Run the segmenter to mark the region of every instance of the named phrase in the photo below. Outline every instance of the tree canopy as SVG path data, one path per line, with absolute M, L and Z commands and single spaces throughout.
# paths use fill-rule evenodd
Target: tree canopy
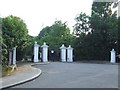
M 73 33 L 78 36 L 79 36 L 79 34 L 83 33 L 87 34 L 90 30 L 90 26 L 89 28 L 90 25 L 89 20 L 90 16 L 86 15 L 86 14 L 81 12 L 79 15 L 77 15 L 76 19 L 75 17 L 76 24 L 74 25 L 74 29 Z
M 24 48 L 29 45 L 29 41 L 30 41 L 29 37 L 30 37 L 28 34 L 28 30 L 26 25 L 22 19 L 16 16 L 11 16 L 13 15 L 9 16 L 8 16 L 4 18 L 2 18 L 2 36 L 3 40 L 2 38 L 3 43 L 2 48 L 3 46 L 3 56 L 6 57 L 5 59 L 9 58 L 8 57 L 9 52 L 15 47 L 17 47 L 17 53 L 18 51 L 20 55 L 21 51 L 23 51 Z M 7 52 L 4 56 L 4 51 L 5 53 L 7 50 Z M 1 59 L 4 60 L 4 59 L 5 58 Z
M 36 40 L 37 40 L 38 44 L 42 45 L 45 41 L 49 46 L 49 50 L 54 50 L 57 54 L 55 55 L 59 56 L 59 52 L 60 50 L 59 49 L 62 44 L 65 44 L 66 46 L 74 44 L 71 42 L 73 42 L 73 38 L 74 39 L 72 34 L 70 34 L 70 30 L 67 26 L 66 21 L 65 23 L 61 23 L 63 22 L 59 20 L 60 21 L 55 21 L 53 25 L 49 26 L 50 27 L 47 26 L 41 30 L 39 35 Z
M 104 60 L 109 60 L 110 51 L 114 48 L 117 52 L 118 54 L 120 50 L 119 51 L 120 48 L 118 48 L 120 40 L 119 36 L 120 36 L 119 30 L 120 26 L 119 24 L 120 20 L 120 17 L 117 17 L 117 11 L 113 12 L 112 9 L 113 8 L 115 8 L 118 4 L 118 2 L 115 2 L 114 6 L 113 3 L 114 2 L 93 2 L 92 6 L 91 15 L 92 16 L 89 16 L 82 12 L 75 17 L 76 24 L 73 27 L 73 34 L 70 33 L 70 29 L 67 24 L 67 22 L 63 22 L 60 20 L 56 20 L 53 25 L 44 27 L 40 32 L 38 36 L 37 37 L 33 37 L 29 35 L 28 34 L 28 30 L 26 25 L 22 19 L 16 16 L 10 16 L 3 18 L 0 18 L 0 20 L 2 19 L 2 32 L 1 32 L 3 37 L 0 36 L 0 39 L 2 42 L 3 49 L 4 55 L 8 55 L 9 50 L 11 50 L 15 47 L 18 47 L 17 52 L 19 53 L 18 56 L 20 58 L 23 53 L 25 54 L 21 57 L 24 57 L 24 55 L 31 55 L 32 53 L 34 41 L 37 41 L 39 45 L 42 45 L 45 41 L 49 46 L 49 50 L 53 50 L 57 53 L 56 55 L 60 54 L 59 53 L 59 47 L 63 44 L 65 44 L 65 46 L 72 45 L 73 49 L 74 47 L 74 51 L 75 59 L 78 60 Z
M 75 44 L 74 44 L 76 56 L 78 59 L 101 60 L 109 60 L 109 54 L 113 47 L 116 51 L 117 49 L 118 31 L 117 16 L 116 12 L 112 13 L 112 9 L 111 5 L 114 4 L 111 2 L 93 2 L 92 7 L 92 13 L 90 17 L 83 13 L 79 13 L 81 14 L 76 18 L 77 20 L 75 26 L 76 27 L 78 27 L 74 29 L 77 31 L 90 31 L 86 34 L 87 33 L 78 33 L 77 36 L 79 36 L 76 40 Z
M 12 16 L 9 16 L 5 18 L 2 19 L 2 28 L 3 36 L 4 40 L 3 41 L 7 46 L 7 48 L 12 49 L 13 47 L 17 47 L 21 45 L 26 41 L 26 37 L 28 34 L 28 30 L 26 26 L 26 25 L 23 20 L 18 17 L 14 16 L 10 15 Z

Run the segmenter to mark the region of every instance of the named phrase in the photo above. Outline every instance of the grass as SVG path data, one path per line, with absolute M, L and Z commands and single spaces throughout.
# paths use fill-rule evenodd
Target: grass
M 3 77 L 9 75 L 10 75 L 15 71 L 15 67 L 12 65 L 3 69 L 2 70 L 2 75 L 1 76 Z
M 2 66 L 0 66 L 1 70 L 0 70 L 1 72 L 0 75 L 1 73 L 0 77 L 2 77 L 7 76 L 12 74 L 16 71 L 16 67 L 15 69 L 14 65 L 10 65 L 12 66 L 6 66 L 6 67 L 2 69 Z M 29 62 L 24 61 L 24 62 L 19 61 L 21 62 L 17 62 L 17 67 L 21 66 L 28 63 Z
M 6 76 L 13 74 L 16 70 L 16 67 L 15 69 L 14 65 L 9 66 L 5 65 L 3 69 L 1 64 L 0 66 L 0 78 Z M 28 63 L 29 62 L 23 61 L 25 62 L 17 62 L 17 67 L 20 66 L 21 66 Z

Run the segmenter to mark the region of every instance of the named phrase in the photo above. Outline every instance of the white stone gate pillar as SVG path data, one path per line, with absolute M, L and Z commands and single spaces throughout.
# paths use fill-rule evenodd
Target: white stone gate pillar
M 114 49 L 112 49 L 111 54 L 111 61 L 109 62 L 114 63 L 116 63 L 116 54 L 115 56 L 116 52 Z
M 14 47 L 13 50 L 13 64 L 16 69 L 16 47 Z
M 9 67 L 12 63 L 12 51 L 10 49 L 9 54 Z
M 73 49 L 70 44 L 69 47 L 67 49 L 67 62 L 73 62 Z
M 38 57 L 39 45 L 38 46 L 37 42 L 35 42 L 34 47 L 34 62 L 38 62 L 38 60 L 39 62 Z
M 45 41 L 44 44 L 40 47 L 44 48 L 42 50 L 42 61 L 44 62 L 48 62 L 48 45 L 46 45 Z
M 62 62 L 66 62 L 66 46 L 65 48 L 64 44 L 60 47 L 61 51 L 61 60 Z

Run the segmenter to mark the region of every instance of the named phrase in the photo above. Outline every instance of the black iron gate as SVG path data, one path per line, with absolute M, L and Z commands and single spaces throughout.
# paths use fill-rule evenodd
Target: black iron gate
M 52 62 L 56 61 L 60 61 L 60 51 L 50 50 L 48 52 L 48 60 L 50 61 L 54 61 Z

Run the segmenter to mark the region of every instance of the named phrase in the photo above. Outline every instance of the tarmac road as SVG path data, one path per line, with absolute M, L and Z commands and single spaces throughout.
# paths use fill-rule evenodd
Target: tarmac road
M 97 64 L 79 63 L 71 63 L 53 62 L 48 63 L 50 64 L 44 65 L 37 65 L 34 67 L 40 68 L 42 70 L 42 74 L 39 77 L 32 81 L 16 86 L 12 87 L 13 88 L 118 88 L 118 65 L 104 64 Z

